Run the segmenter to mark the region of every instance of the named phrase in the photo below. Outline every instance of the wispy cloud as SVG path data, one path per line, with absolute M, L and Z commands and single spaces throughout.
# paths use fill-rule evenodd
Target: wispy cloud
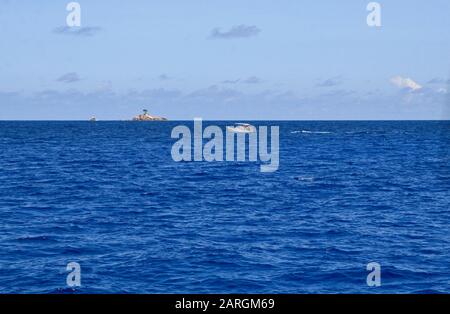
M 100 89 L 82 90 L 71 89 L 57 90 L 45 90 L 33 93 L 23 92 L 0 92 L 0 102 L 2 106 L 2 119 L 88 119 L 92 114 L 101 119 L 129 119 L 143 108 L 147 108 L 156 114 L 160 114 L 171 119 L 188 119 L 194 116 L 200 116 L 206 119 L 246 119 L 311 119 L 315 120 L 326 119 L 334 120 L 339 119 L 447 119 L 442 113 L 447 103 L 447 91 L 424 87 L 417 93 L 382 93 L 378 89 L 367 95 L 352 90 L 334 89 L 325 89 L 323 93 L 299 94 L 295 91 L 282 89 L 257 91 L 246 91 L 213 85 L 191 91 L 185 90 L 158 88 L 141 90 L 137 89 L 123 92 L 105 91 Z M 110 82 L 106 82 L 106 88 Z
M 80 79 L 80 78 L 76 72 L 69 72 L 59 77 L 56 81 L 64 83 L 73 83 L 81 80 Z
M 164 81 L 170 80 L 173 78 L 166 74 L 162 74 L 158 76 L 158 79 Z
M 257 36 L 261 31 L 259 28 L 253 25 L 246 25 L 242 24 L 240 25 L 234 26 L 230 29 L 227 31 L 223 31 L 219 28 L 215 28 L 211 31 L 210 38 L 215 39 L 226 39 L 243 38 L 247 38 Z
M 436 78 L 434 78 L 430 80 L 426 83 L 431 84 L 450 84 L 450 79 Z
M 244 79 L 226 80 L 225 80 L 220 83 L 225 84 L 236 84 L 240 83 L 247 84 L 258 84 L 263 82 L 263 80 L 255 76 L 252 76 Z
M 242 81 L 243 83 L 250 84 L 258 84 L 262 82 L 263 81 L 259 78 L 255 76 L 252 76 Z
M 75 27 L 61 26 L 63 27 L 58 27 L 54 29 L 53 28 L 53 33 L 57 34 L 74 36 L 85 37 L 90 37 L 95 35 L 103 29 L 100 27 Z
M 213 85 L 206 88 L 196 90 L 185 96 L 189 99 L 194 99 L 202 102 L 209 103 L 227 103 L 235 100 L 242 96 L 242 93 L 236 90 L 232 89 L 227 89 L 221 88 L 215 85 Z
M 333 87 L 341 84 L 342 82 L 342 78 L 339 76 L 335 76 L 337 77 L 332 77 L 320 82 L 315 86 L 319 87 Z
M 112 86 L 112 82 L 109 80 L 104 80 L 106 81 L 101 81 L 96 87 L 95 91 L 98 92 L 112 93 L 113 91 Z
M 224 84 L 235 84 L 239 83 L 240 79 L 236 79 L 234 80 L 225 80 L 220 83 Z
M 397 87 L 407 89 L 413 91 L 419 90 L 423 87 L 422 86 L 410 78 L 405 78 L 400 76 L 396 76 L 391 78 L 391 83 L 397 86 Z

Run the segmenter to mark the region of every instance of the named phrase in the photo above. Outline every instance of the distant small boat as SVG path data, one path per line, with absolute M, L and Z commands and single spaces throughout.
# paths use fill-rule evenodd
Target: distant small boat
M 231 132 L 238 133 L 252 133 L 256 132 L 256 127 L 252 125 L 245 123 L 236 123 L 235 126 L 227 126 L 227 130 Z
M 89 121 L 91 122 L 95 122 L 96 120 L 96 118 L 94 116 L 90 118 Z

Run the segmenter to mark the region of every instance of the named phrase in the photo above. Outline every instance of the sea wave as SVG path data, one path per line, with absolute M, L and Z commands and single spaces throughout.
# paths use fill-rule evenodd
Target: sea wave
M 442 293 L 449 293 L 450 261 L 449 220 L 449 162 L 446 150 L 450 139 L 447 123 L 424 121 L 392 122 L 340 122 L 299 121 L 276 122 L 280 127 L 280 169 L 274 173 L 259 173 L 259 164 L 247 162 L 175 162 L 171 156 L 171 147 L 176 140 L 170 137 L 170 130 L 181 122 L 175 121 L 162 124 L 117 122 L 0 122 L 0 137 L 4 138 L 0 151 L 0 293 Z M 65 286 L 68 262 L 78 262 L 81 267 L 82 288 L 73 289 Z M 366 285 L 366 264 L 374 261 L 381 265 L 382 286 L 375 289 Z M 347 134 L 361 131 L 368 133 L 359 135 Z M 218 122 L 223 127 L 229 122 Z
M 296 131 L 291 131 L 291 134 L 296 134 L 300 133 L 307 134 L 331 134 L 334 132 L 324 131 L 318 131 L 302 130 L 298 130 Z

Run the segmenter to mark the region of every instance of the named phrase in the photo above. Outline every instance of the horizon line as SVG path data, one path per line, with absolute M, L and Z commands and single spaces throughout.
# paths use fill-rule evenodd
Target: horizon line
M 239 120 L 250 121 L 269 121 L 292 122 L 297 122 L 320 121 L 356 121 L 369 121 L 379 122 L 386 121 L 450 121 L 450 117 L 445 119 L 202 119 L 202 121 L 230 121 L 230 122 Z M 135 121 L 131 120 L 111 119 L 98 120 L 94 121 L 75 119 L 53 119 L 49 120 L 45 119 L 0 119 L 0 122 L 88 122 L 92 123 L 99 122 L 127 122 L 148 123 L 161 122 L 161 123 L 181 121 L 193 121 L 198 118 L 194 118 L 190 119 L 177 119 L 162 121 Z

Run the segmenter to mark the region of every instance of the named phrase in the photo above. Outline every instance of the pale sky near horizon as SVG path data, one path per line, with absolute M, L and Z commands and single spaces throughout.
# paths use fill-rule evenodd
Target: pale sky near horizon
M 449 119 L 450 53 L 450 0 L 421 1 L 417 0 L 378 1 L 381 6 L 381 27 L 369 27 L 366 22 L 368 1 L 358 0 L 343 1 L 333 0 L 300 1 L 296 0 L 190 0 L 141 1 L 97 0 L 81 1 L 81 28 L 66 30 L 66 6 L 70 1 L 57 0 L 27 1 L 0 0 L 0 120 L 30 119 L 35 120 L 85 120 L 95 115 L 99 120 L 129 119 L 146 107 L 150 113 L 173 119 L 257 119 L 320 120 L 363 119 Z

